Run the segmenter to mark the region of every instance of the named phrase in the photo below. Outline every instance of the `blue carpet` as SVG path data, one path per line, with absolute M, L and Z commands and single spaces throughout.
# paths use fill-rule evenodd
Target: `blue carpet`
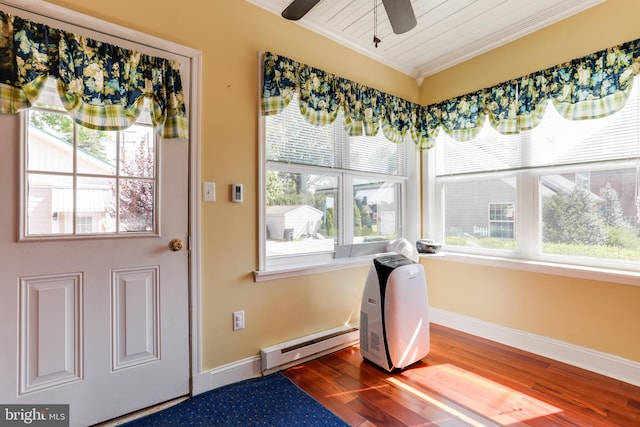
M 280 373 L 276 373 L 267 376 L 248 380 L 225 386 L 193 397 L 172 407 L 125 424 L 126 427 L 150 426 L 197 426 L 234 427 L 257 426 L 283 427 L 302 426 L 342 427 L 348 425 L 297 386 L 289 379 Z

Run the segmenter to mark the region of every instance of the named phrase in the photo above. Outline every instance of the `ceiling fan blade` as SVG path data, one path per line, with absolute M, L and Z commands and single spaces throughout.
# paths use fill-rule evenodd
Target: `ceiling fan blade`
M 411 4 L 411 0 L 381 0 L 384 6 L 393 30 L 397 34 L 402 34 L 412 29 L 418 24 Z
M 283 11 L 281 15 L 285 18 L 289 20 L 298 20 L 308 13 L 320 0 L 293 0 Z

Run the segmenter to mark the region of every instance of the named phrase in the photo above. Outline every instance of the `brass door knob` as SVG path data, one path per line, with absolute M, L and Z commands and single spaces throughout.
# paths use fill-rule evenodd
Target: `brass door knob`
M 180 251 L 182 250 L 184 246 L 182 240 L 178 239 L 174 239 L 170 241 L 169 246 L 172 251 Z

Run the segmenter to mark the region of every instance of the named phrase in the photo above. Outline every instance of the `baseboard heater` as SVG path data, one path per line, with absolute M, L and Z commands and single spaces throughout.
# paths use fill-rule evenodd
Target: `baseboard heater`
M 358 343 L 359 339 L 359 330 L 358 325 L 349 325 L 321 332 L 266 348 L 261 350 L 262 371 L 264 375 L 290 367 Z

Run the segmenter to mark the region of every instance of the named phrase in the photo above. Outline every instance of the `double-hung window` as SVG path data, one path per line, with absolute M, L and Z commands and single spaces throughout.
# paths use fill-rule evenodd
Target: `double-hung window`
M 593 120 L 573 121 L 562 118 L 552 105 L 548 105 L 541 124 L 531 130 L 514 135 L 501 135 L 486 123 L 475 140 L 465 142 L 455 141 L 441 131 L 433 151 L 428 154 L 431 169 L 427 168 L 433 205 L 428 211 L 431 233 L 443 242 L 445 251 L 531 259 L 566 264 L 630 270 L 638 270 L 637 263 L 640 259 L 640 82 L 637 78 L 624 108 L 611 115 Z
M 279 114 L 264 117 L 262 174 L 264 181 L 262 200 L 264 211 L 261 235 L 262 252 L 260 270 L 332 263 L 335 258 L 346 258 L 383 251 L 387 242 L 414 232 L 418 222 L 412 206 L 418 206 L 416 175 L 416 149 L 409 136 L 403 143 L 396 144 L 386 139 L 381 132 L 376 136 L 350 137 L 344 128 L 342 112 L 332 124 L 315 126 L 307 122 L 300 112 L 296 95 L 287 107 Z M 407 226 L 409 216 L 413 225 Z

